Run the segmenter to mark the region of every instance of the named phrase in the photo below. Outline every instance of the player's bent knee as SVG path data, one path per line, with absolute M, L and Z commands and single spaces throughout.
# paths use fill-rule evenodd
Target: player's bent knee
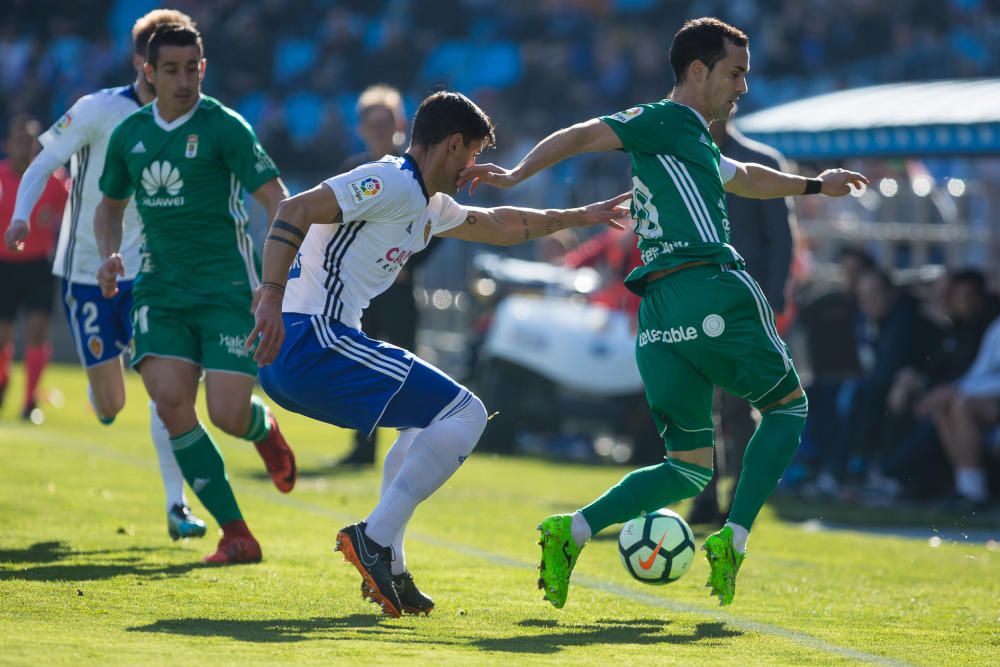
M 714 447 L 704 447 L 692 450 L 670 451 L 668 460 L 673 459 L 698 466 L 704 468 L 713 469 L 714 465 L 713 458 Z
M 487 414 L 484 403 L 474 394 L 464 389 L 453 402 L 453 406 L 437 418 L 436 423 L 449 423 L 452 429 L 461 434 L 459 439 L 467 444 L 466 456 L 472 452 L 478 442 L 487 423 Z
M 188 431 L 197 424 L 197 416 L 193 405 L 176 397 L 162 396 L 155 400 L 156 413 L 171 435 L 178 435 Z
M 94 410 L 99 419 L 113 419 L 124 408 L 125 402 L 125 395 L 115 392 L 108 392 L 102 393 L 94 390 L 93 395 L 93 404 Z
M 470 399 L 466 407 L 455 416 L 459 418 L 466 424 L 470 433 L 475 435 L 471 440 L 470 452 L 478 442 L 485 428 L 488 417 L 485 407 L 481 400 L 474 394 L 469 392 Z

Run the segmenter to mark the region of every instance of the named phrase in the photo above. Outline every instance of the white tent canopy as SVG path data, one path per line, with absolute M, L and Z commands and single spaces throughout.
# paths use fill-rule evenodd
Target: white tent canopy
M 888 156 L 946 154 L 1000 154 L 1000 79 L 977 79 L 882 85 L 835 92 L 785 104 L 736 118 L 736 126 L 747 135 L 775 147 L 792 159 L 821 158 L 844 156 Z

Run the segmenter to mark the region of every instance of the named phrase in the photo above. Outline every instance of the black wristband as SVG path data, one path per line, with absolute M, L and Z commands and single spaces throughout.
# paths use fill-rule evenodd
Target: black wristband
M 807 178 L 805 189 L 803 194 L 806 195 L 819 194 L 822 190 L 823 181 L 819 178 Z
M 285 291 L 285 286 L 275 282 L 270 281 L 266 281 L 261 283 L 261 289 L 269 289 L 274 291 L 283 292 Z

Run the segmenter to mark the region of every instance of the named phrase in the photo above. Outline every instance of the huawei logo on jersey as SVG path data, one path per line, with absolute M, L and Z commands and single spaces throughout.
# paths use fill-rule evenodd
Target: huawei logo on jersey
M 148 197 L 140 202 L 146 207 L 163 207 L 180 206 L 184 204 L 184 197 L 177 196 L 183 186 L 183 181 L 177 168 L 171 165 L 169 161 L 155 161 L 142 170 L 141 183 Z M 161 190 L 165 190 L 168 196 L 156 196 Z
M 141 181 L 146 193 L 151 197 L 157 194 L 161 188 L 165 189 L 170 196 L 176 196 L 184 184 L 176 167 L 172 166 L 169 161 L 155 161 L 143 169 Z

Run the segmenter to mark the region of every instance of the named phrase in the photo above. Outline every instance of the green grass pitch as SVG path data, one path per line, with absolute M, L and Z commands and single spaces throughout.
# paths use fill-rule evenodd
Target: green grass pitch
M 112 427 L 100 427 L 87 406 L 84 375 L 78 367 L 50 367 L 43 384 L 65 396 L 63 408 L 47 406 L 44 426 L 18 422 L 20 367 L 0 418 L 0 663 L 31 665 L 132 664 L 259 664 L 552 665 L 682 665 L 849 664 L 1000 665 L 1000 553 L 982 544 L 944 544 L 851 532 L 809 532 L 766 509 L 755 529 L 733 607 L 718 608 L 703 587 L 708 569 L 700 556 L 688 574 L 670 587 L 648 587 L 631 580 L 618 562 L 613 531 L 589 545 L 582 556 L 565 610 L 549 608 L 536 588 L 536 523 L 543 515 L 577 508 L 618 479 L 624 470 L 474 455 L 441 491 L 419 508 L 410 528 L 407 553 L 410 569 L 438 606 L 430 617 L 383 618 L 359 596 L 359 576 L 332 551 L 336 529 L 367 514 L 378 494 L 379 472 L 331 472 L 327 464 L 348 449 L 346 432 L 278 411 L 283 430 L 296 450 L 302 476 L 293 494 L 283 497 L 272 488 L 252 445 L 217 435 L 247 521 L 263 545 L 264 561 L 258 565 L 223 568 L 202 567 L 201 557 L 215 548 L 214 524 L 207 539 L 172 543 L 166 535 L 162 491 L 148 432 L 148 407 L 138 376 L 129 374 L 129 405 Z M 392 435 L 386 431 L 379 445 L 383 453 Z M 209 518 L 190 493 L 196 513 Z

